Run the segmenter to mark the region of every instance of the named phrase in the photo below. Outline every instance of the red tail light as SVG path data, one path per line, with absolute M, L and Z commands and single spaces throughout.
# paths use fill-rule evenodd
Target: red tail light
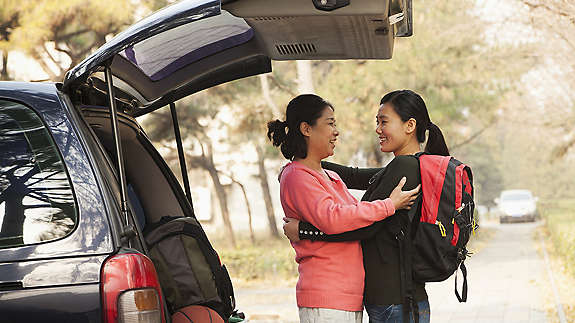
M 160 285 L 154 265 L 149 258 L 142 254 L 136 253 L 127 253 L 123 254 L 119 254 L 107 259 L 102 268 L 101 275 L 101 284 L 103 311 L 103 322 L 108 323 L 133 322 L 150 322 L 164 323 L 165 321 L 162 303 L 162 297 Z

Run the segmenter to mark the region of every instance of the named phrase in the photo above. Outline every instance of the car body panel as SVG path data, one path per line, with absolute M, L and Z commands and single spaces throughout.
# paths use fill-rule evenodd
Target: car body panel
M 65 285 L 95 283 L 100 282 L 100 267 L 108 255 L 101 255 L 99 256 L 76 257 L 66 258 L 56 258 L 41 260 L 6 263 L 0 263 L 0 286 L 9 282 L 21 282 L 21 288 L 60 286 Z
M 68 322 L 96 323 L 101 322 L 100 291 L 100 284 L 82 284 L 78 285 L 14 290 L 8 291 L 0 289 L 0 310 L 2 322 Z

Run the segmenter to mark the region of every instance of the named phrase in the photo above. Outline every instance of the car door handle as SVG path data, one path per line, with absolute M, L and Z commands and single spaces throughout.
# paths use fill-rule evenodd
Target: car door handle
M 0 283 L 0 291 L 16 290 L 23 289 L 23 285 L 22 282 L 18 281 L 14 282 L 4 282 Z

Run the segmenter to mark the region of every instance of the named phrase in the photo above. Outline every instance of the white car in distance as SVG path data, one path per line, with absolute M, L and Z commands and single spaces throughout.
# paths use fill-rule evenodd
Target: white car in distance
M 513 222 L 519 222 L 534 221 L 539 217 L 537 207 L 538 198 L 533 196 L 531 191 L 523 189 L 517 189 L 513 190 L 503 190 L 498 198 L 494 199 L 498 206 L 500 223 Z

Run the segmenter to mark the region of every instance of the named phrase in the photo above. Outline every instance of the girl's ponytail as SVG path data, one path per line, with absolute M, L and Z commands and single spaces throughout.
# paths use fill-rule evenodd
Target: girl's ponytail
M 429 134 L 427 142 L 425 149 L 425 152 L 436 155 L 449 156 L 449 150 L 447 146 L 442 132 L 438 126 L 434 124 L 430 121 L 428 126 Z

